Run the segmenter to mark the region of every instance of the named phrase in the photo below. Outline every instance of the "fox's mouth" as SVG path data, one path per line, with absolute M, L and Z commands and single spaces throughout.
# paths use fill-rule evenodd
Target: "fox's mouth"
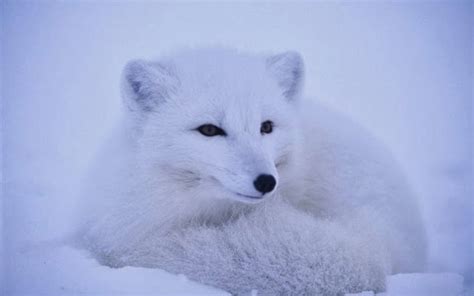
M 264 195 L 256 196 L 246 195 L 236 192 L 234 192 L 230 191 L 236 195 L 246 198 L 254 199 L 256 200 L 261 199 L 265 196 Z
M 232 191 L 224 187 L 226 190 L 228 192 L 234 196 L 233 199 L 243 203 L 252 204 L 258 203 L 262 200 L 263 200 L 265 196 L 263 195 L 259 196 L 255 196 L 247 195 Z
M 222 188 L 227 192 L 235 196 L 235 199 L 240 201 L 242 202 L 251 203 L 258 202 L 258 201 L 263 199 L 264 197 L 264 195 L 255 196 L 253 195 L 248 195 L 237 192 L 229 189 L 216 178 L 215 177 L 211 177 L 212 181 L 213 180 Z

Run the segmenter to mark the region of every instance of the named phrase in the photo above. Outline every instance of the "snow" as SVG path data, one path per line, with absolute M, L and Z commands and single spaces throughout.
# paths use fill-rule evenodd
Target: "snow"
M 133 267 L 127 267 L 115 269 L 100 265 L 92 258 L 82 251 L 64 246 L 43 245 L 39 248 L 28 248 L 22 251 L 15 263 L 17 267 L 13 270 L 18 274 L 9 275 L 18 279 L 9 288 L 9 295 L 66 295 L 70 294 L 105 295 L 131 294 L 136 295 L 209 295 L 222 296 L 231 294 L 187 280 L 184 275 L 173 275 L 157 269 L 149 269 Z
M 460 295 L 463 291 L 463 277 L 459 275 L 450 273 L 440 273 L 438 274 L 399 274 L 388 277 L 387 282 L 387 291 L 388 295 L 406 295 L 429 296 L 429 295 L 450 296 Z
M 372 291 L 365 291 L 360 293 L 350 294 L 346 294 L 346 296 L 428 296 L 455 296 L 462 295 L 463 291 L 463 277 L 457 274 L 449 273 L 430 273 L 418 274 L 398 274 L 387 277 L 387 283 L 386 292 L 374 294 Z
M 1 2 L 1 24 L 2 168 L 2 224 L 1 265 L 3 273 L 0 286 L 9 295 L 39 294 L 58 295 L 83 293 L 109 295 L 120 293 L 175 295 L 228 295 L 224 292 L 187 281 L 185 276 L 174 276 L 162 271 L 139 268 L 111 269 L 100 265 L 81 251 L 49 244 L 68 233 L 76 204 L 76 195 L 80 180 L 94 152 L 117 119 L 119 107 L 119 74 L 124 64 L 132 58 L 149 58 L 177 47 L 216 44 L 256 51 L 298 50 L 304 56 L 307 72 L 306 93 L 347 114 L 367 127 L 390 147 L 408 174 L 421 198 L 431 246 L 428 271 L 434 274 L 392 276 L 387 279 L 388 289 L 384 296 L 404 296 L 408 293 L 456 295 L 461 291 L 461 274 L 465 279 L 464 293 L 472 292 L 474 268 L 473 264 L 472 109 L 472 2 L 365 3 L 281 3 L 277 4 L 227 3 L 176 4 L 160 3 L 65 3 Z

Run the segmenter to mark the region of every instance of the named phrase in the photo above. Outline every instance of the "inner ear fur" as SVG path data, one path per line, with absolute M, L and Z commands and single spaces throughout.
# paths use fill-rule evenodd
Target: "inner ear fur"
M 178 82 L 177 75 L 171 66 L 160 63 L 150 62 L 142 60 L 133 60 L 128 62 L 123 71 L 122 80 L 122 96 L 125 104 L 129 110 L 134 111 L 151 112 L 156 110 L 160 104 L 167 100 L 177 90 Z
M 290 101 L 296 99 L 300 96 L 304 80 L 304 63 L 300 54 L 292 51 L 286 52 L 268 57 L 266 61 L 266 67 L 277 81 L 282 90 L 282 94 Z

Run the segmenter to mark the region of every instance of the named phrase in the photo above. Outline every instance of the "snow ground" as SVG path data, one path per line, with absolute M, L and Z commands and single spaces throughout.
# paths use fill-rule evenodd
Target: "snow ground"
M 33 249 L 23 250 L 21 253 L 26 255 L 16 262 L 17 266 L 15 270 L 16 274 L 10 276 L 21 279 L 9 288 L 8 295 L 70 295 L 74 294 L 95 295 L 115 295 L 122 294 L 145 295 L 231 295 L 225 292 L 190 281 L 184 275 L 173 275 L 160 270 L 130 267 L 115 269 L 99 265 L 93 258 L 89 258 L 85 252 L 65 246 L 53 246 L 46 244 L 39 248 L 35 245 Z
M 21 255 L 16 262 L 15 274 L 9 276 L 20 279 L 9 287 L 8 295 L 70 295 L 74 294 L 97 295 L 113 295 L 122 294 L 145 295 L 197 295 L 222 296 L 231 294 L 220 290 L 190 281 L 183 275 L 172 275 L 161 270 L 130 267 L 115 269 L 99 265 L 94 259 L 89 257 L 85 252 L 65 246 L 54 245 L 48 243 L 20 248 Z M 404 274 L 394 275 L 387 278 L 387 292 L 375 294 L 379 296 L 457 296 L 463 293 L 463 277 L 457 274 L 441 273 L 439 274 Z M 356 294 L 346 294 L 346 296 L 376 296 L 373 292 L 367 291 Z M 258 291 L 253 290 L 250 295 L 258 296 Z
M 465 291 L 463 287 L 463 277 L 457 274 L 449 273 L 440 273 L 436 274 L 425 273 L 423 274 L 398 274 L 387 277 L 387 283 L 386 292 L 376 294 L 370 290 L 355 294 L 346 294 L 346 296 L 425 296 L 448 296 L 467 295 L 468 291 Z
M 468 289 L 473 294 L 473 269 L 472 108 L 472 2 L 454 2 L 380 3 L 281 3 L 277 4 L 225 3 L 170 4 L 166 3 L 64 3 L 2 2 L 1 27 L 2 169 L 2 234 L 0 293 L 21 295 L 42 293 L 46 295 L 139 293 L 180 294 L 227 294 L 160 271 L 136 268 L 110 269 L 99 265 L 78 250 L 48 245 L 70 230 L 70 218 L 75 212 L 77 187 L 92 155 L 116 120 L 119 108 L 119 73 L 128 59 L 139 57 L 148 58 L 177 47 L 216 44 L 256 51 L 280 51 L 290 49 L 299 50 L 305 59 L 307 71 L 306 93 L 355 118 L 388 144 L 404 167 L 421 199 L 431 245 L 428 272 L 437 274 L 391 276 L 388 280 L 388 294 L 412 293 L 402 289 L 420 289 L 458 294 L 460 278 L 447 272 L 463 275 Z

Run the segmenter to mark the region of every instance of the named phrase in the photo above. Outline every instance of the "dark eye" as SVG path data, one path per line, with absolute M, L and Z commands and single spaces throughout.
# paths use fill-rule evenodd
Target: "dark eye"
M 219 136 L 217 135 L 223 136 L 227 135 L 226 134 L 224 130 L 214 125 L 210 124 L 205 124 L 200 126 L 196 129 L 203 135 L 208 137 Z
M 261 127 L 260 132 L 263 134 L 268 134 L 272 132 L 273 128 L 273 122 L 268 120 L 261 124 Z

